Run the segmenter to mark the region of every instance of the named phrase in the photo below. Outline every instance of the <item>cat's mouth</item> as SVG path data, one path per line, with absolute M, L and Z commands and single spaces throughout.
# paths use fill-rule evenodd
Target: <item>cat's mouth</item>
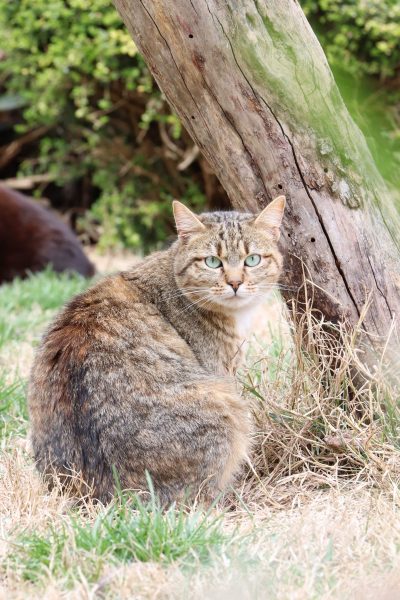
M 233 293 L 231 294 L 225 294 L 213 297 L 213 301 L 220 306 L 230 309 L 234 309 L 248 305 L 253 303 L 257 301 L 257 296 L 253 294 L 243 294 Z
M 215 292 L 210 290 L 207 294 L 203 295 L 190 292 L 185 295 L 199 308 L 203 308 L 213 310 L 213 305 L 215 309 L 220 310 L 224 308 L 230 311 L 238 309 L 248 305 L 260 302 L 260 294 L 239 290 L 235 293 L 234 291 Z

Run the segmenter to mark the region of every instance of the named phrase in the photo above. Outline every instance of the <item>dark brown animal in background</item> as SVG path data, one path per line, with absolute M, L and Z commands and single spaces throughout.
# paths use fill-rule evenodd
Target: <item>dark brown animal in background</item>
M 16 277 L 24 277 L 30 272 L 36 272 L 44 269 L 48 264 L 57 272 L 74 271 L 87 277 L 94 275 L 94 267 L 85 255 L 78 240 L 69 227 L 58 218 L 33 200 L 19 193 L 4 186 L 0 185 L 0 284 L 12 280 Z

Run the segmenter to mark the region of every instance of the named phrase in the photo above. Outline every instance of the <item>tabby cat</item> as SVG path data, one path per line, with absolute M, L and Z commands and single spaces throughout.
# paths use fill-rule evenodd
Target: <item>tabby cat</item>
M 241 347 L 252 312 L 263 300 L 280 275 L 282 259 L 276 246 L 286 199 L 280 195 L 258 215 L 236 212 L 212 212 L 197 216 L 178 201 L 173 204 L 178 238 L 169 249 L 152 254 L 130 271 L 106 278 L 72 300 L 56 319 L 44 337 L 33 366 L 29 390 L 29 404 L 34 455 L 39 470 L 48 475 L 56 473 L 63 481 L 76 472 L 88 484 L 94 497 L 104 502 L 112 498 L 115 489 L 116 473 L 122 488 L 147 490 L 147 471 L 162 503 L 166 504 L 202 490 L 207 497 L 214 497 L 232 481 L 248 451 L 251 424 L 247 406 L 237 391 L 233 375 L 241 360 Z

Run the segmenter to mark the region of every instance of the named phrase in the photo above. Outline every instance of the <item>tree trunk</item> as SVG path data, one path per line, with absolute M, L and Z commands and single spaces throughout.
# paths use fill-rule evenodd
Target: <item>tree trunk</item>
M 285 283 L 295 289 L 284 293 L 286 300 L 296 296 L 305 275 L 313 281 L 313 306 L 332 322 L 345 319 L 354 325 L 358 320 L 368 299 L 370 306 L 362 325 L 373 340 L 385 338 L 400 309 L 400 247 L 398 217 L 385 184 L 378 172 L 362 135 L 350 117 L 337 88 L 321 47 L 296 0 L 113 0 L 161 89 L 216 173 L 236 208 L 256 212 L 278 195 L 285 194 L 288 201 L 282 241 L 285 254 Z

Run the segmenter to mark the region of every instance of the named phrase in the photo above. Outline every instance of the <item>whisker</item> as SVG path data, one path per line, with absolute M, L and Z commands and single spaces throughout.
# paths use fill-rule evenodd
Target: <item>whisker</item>
M 274 290 L 272 289 L 291 291 L 296 291 L 298 288 L 290 286 L 287 286 L 283 284 L 262 284 L 257 286 L 261 289 L 272 290 Z
M 188 310 L 197 308 L 197 304 L 198 305 L 204 301 L 209 302 L 211 297 L 207 294 L 207 295 L 193 302 L 188 301 L 188 306 L 187 306 L 183 309 L 179 311 L 178 311 L 177 315 L 180 315 L 188 311 Z
M 168 300 L 181 296 L 185 296 L 185 292 L 188 293 L 204 292 L 204 288 L 186 288 L 183 290 L 176 290 L 173 292 L 165 294 L 162 295 L 163 300 Z
M 197 304 L 193 304 L 189 305 L 186 309 L 183 310 L 178 313 L 180 315 L 185 314 L 183 313 L 193 314 L 196 310 L 201 311 L 202 307 L 203 309 L 209 301 L 208 299 L 201 299 Z

